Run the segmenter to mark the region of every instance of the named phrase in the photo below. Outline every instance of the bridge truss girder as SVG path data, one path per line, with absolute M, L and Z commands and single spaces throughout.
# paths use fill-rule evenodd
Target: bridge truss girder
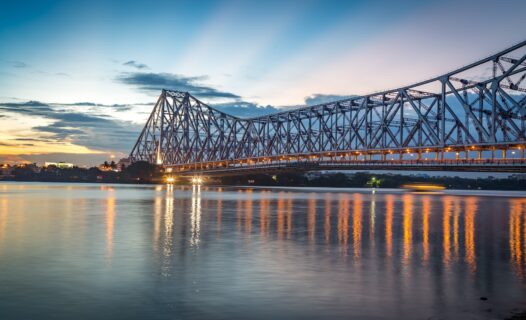
M 451 149 L 459 150 L 469 148 L 486 149 L 526 145 L 526 80 L 526 41 L 500 53 L 439 77 L 398 89 L 247 119 L 229 115 L 205 104 L 186 92 L 163 90 L 130 155 L 132 161 L 142 160 L 167 166 L 183 166 L 201 163 L 214 165 L 245 159 L 277 159 L 283 157 L 331 154 L 380 153 L 429 150 L 435 152 Z M 490 76 L 472 74 L 478 70 L 488 70 L 488 65 L 492 71 Z

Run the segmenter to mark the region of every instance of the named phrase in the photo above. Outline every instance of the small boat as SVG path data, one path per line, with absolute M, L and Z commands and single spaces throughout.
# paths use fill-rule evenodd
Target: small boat
M 445 189 L 445 187 L 441 185 L 432 184 L 426 183 L 414 183 L 410 184 L 406 184 L 402 185 L 402 188 L 417 192 L 430 192 L 441 191 Z

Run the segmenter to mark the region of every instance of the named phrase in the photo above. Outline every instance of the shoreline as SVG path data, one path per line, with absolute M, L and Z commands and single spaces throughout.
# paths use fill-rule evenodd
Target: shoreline
M 490 189 L 476 190 L 472 189 L 452 188 L 434 192 L 417 192 L 402 188 L 390 188 L 350 187 L 305 186 L 276 186 L 254 185 L 207 184 L 200 185 L 206 187 L 236 189 L 236 188 L 251 189 L 283 190 L 300 191 L 314 191 L 337 192 L 352 192 L 384 194 L 393 193 L 409 193 L 435 195 L 475 196 L 486 196 L 510 198 L 522 198 L 526 197 L 526 190 L 514 190 Z M 152 182 L 148 183 L 105 182 L 81 181 L 37 181 L 15 180 L 0 180 L 0 183 L 7 183 L 52 184 L 65 184 L 108 185 L 133 186 L 160 186 L 171 185 L 179 187 L 190 187 L 194 185 L 190 184 L 178 184 L 156 183 Z

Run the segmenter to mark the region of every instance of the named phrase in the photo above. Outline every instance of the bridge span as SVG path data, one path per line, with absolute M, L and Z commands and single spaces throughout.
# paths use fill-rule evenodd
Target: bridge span
M 525 148 L 526 140 L 526 40 L 489 57 L 431 79 L 400 88 L 252 118 L 241 118 L 225 113 L 202 102 L 187 92 L 163 90 L 147 122 L 130 154 L 130 161 L 146 161 L 163 166 L 172 172 L 182 175 L 202 174 L 215 175 L 302 170 L 428 170 L 526 172 Z

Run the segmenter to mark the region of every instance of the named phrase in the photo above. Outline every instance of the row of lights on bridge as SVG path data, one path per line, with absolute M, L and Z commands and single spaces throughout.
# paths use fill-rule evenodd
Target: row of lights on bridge
M 397 154 L 401 155 L 406 152 L 410 157 L 414 157 L 415 153 L 410 149 L 405 149 L 405 151 L 397 151 L 389 150 L 386 152 L 390 155 Z M 279 161 L 300 159 L 301 155 L 296 157 L 292 156 L 286 157 L 282 156 L 275 159 Z M 238 160 L 235 162 L 241 164 L 245 163 L 248 164 L 252 164 L 260 162 L 260 161 L 251 159 L 244 160 Z M 466 152 L 473 151 L 478 151 L 482 153 L 483 149 L 477 149 L 476 146 L 471 146 L 462 151 Z M 325 156 L 323 155 L 315 154 L 317 155 L 309 155 L 304 158 L 308 159 L 315 159 Z M 227 166 L 228 162 L 220 162 L 212 164 L 212 166 Z M 356 156 L 360 156 L 373 155 L 370 153 L 356 152 L 354 155 Z M 346 156 L 350 157 L 354 153 L 338 154 L 337 153 L 334 155 L 342 157 L 342 158 Z M 261 162 L 271 162 L 274 160 L 269 157 L 265 157 L 261 159 Z M 425 149 L 425 154 L 430 152 L 438 154 L 440 151 Z M 446 152 L 451 152 L 453 148 L 448 147 L 443 150 Z M 330 152 L 324 155 L 332 158 L 333 153 Z M 522 150 L 524 146 L 517 146 L 516 149 L 518 150 Z M 512 156 L 515 156 L 516 152 L 515 149 L 511 151 Z M 458 157 L 461 153 L 459 151 L 455 151 L 455 155 Z M 167 168 L 167 172 L 171 172 L 173 168 Z M 158 159 L 158 164 L 162 164 L 162 160 Z M 203 164 L 208 168 L 210 167 L 210 164 Z M 186 166 L 182 166 L 181 170 L 186 169 Z M 425 160 L 429 160 L 426 155 Z M 507 148 L 502 150 L 506 152 Z M 392 158 L 388 160 L 396 160 Z M 193 178 L 192 179 L 192 183 L 194 183 Z M 195 182 L 197 183 L 197 179 Z M 191 168 L 192 166 L 188 167 Z

